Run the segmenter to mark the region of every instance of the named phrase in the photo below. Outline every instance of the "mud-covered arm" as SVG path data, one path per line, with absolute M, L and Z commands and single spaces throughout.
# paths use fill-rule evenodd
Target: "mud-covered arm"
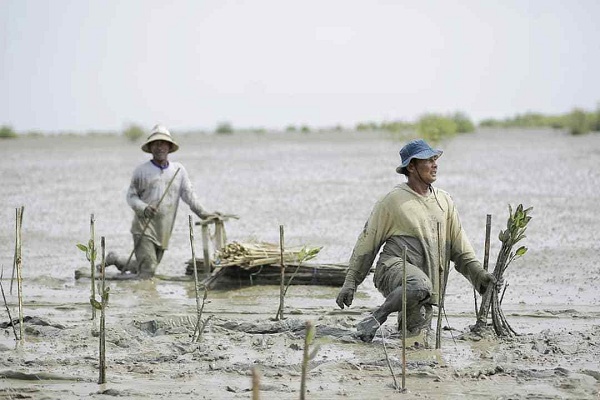
M 481 263 L 476 257 L 474 250 L 461 224 L 456 208 L 452 205 L 450 209 L 448 232 L 450 241 L 450 259 L 454 262 L 456 270 L 468 279 L 474 287 L 480 294 L 484 293 L 488 286 L 494 278 L 486 271 L 482 267 Z
M 355 288 L 363 282 L 370 270 L 381 246 L 390 235 L 392 223 L 390 214 L 384 203 L 378 202 L 373 209 L 370 216 L 358 238 L 353 250 L 346 276 L 344 286 Z

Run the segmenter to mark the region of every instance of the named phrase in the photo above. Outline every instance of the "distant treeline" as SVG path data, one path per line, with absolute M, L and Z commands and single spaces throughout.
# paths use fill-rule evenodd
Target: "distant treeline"
M 478 127 L 517 128 L 548 128 L 568 130 L 573 135 L 580 135 L 594 131 L 600 133 L 600 106 L 596 111 L 590 112 L 580 109 L 575 109 L 568 113 L 559 115 L 548 115 L 531 112 L 517 115 L 511 118 L 499 119 L 485 119 L 479 123 Z M 467 115 L 460 111 L 450 115 L 446 115 L 431 113 L 422 115 L 416 122 L 396 121 L 378 123 L 372 122 L 362 122 L 357 124 L 355 128 L 359 131 L 376 130 L 395 132 L 414 131 L 420 136 L 434 141 L 460 133 L 467 133 L 475 131 L 475 125 Z
M 600 105 L 597 110 L 592 112 L 577 108 L 568 113 L 559 115 L 548 115 L 532 112 L 523 114 L 519 114 L 514 117 L 501 120 L 489 119 L 482 120 L 479 125 L 482 127 L 519 128 L 546 127 L 557 129 L 567 129 L 572 135 L 579 135 L 591 132 L 600 132 Z
M 415 122 L 397 121 L 385 122 L 378 124 L 373 122 L 363 123 L 358 123 L 355 127 L 357 131 L 364 131 L 379 130 L 397 133 L 408 132 L 412 131 L 417 133 L 418 136 L 435 143 L 444 138 L 452 136 L 461 133 L 469 133 L 475 131 L 475 125 L 467 115 L 461 112 L 457 112 L 451 115 L 446 115 L 431 113 L 424 114 Z
M 404 121 L 366 122 L 357 123 L 354 129 L 358 131 L 385 131 L 393 133 L 415 133 L 419 136 L 434 142 L 457 134 L 472 132 L 477 128 L 468 115 L 462 112 L 456 112 L 452 114 L 425 113 L 414 122 Z M 540 113 L 530 112 L 523 114 L 518 114 L 511 118 L 499 119 L 484 119 L 479 123 L 478 127 L 513 128 L 548 128 L 568 130 L 572 135 L 579 135 L 591 132 L 600 132 L 600 102 L 597 110 L 592 112 L 577 108 L 568 113 L 559 115 L 547 115 Z M 212 133 L 218 134 L 229 134 L 246 132 L 259 134 L 266 133 L 268 129 L 262 128 L 236 129 L 228 122 L 219 122 Z M 139 124 L 129 124 L 122 132 L 123 136 L 132 141 L 137 141 L 146 136 L 147 132 Z M 313 131 L 343 131 L 347 129 L 340 125 L 328 128 L 312 128 L 307 125 L 296 126 L 288 125 L 283 131 L 288 132 L 297 132 L 308 133 Z M 5 125 L 0 127 L 0 138 L 14 138 L 19 135 L 9 126 Z M 41 132 L 33 132 L 28 135 L 41 135 Z

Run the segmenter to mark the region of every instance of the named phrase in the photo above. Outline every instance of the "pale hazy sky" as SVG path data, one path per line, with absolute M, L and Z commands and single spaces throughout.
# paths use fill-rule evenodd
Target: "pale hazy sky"
M 528 111 L 564 113 L 577 106 L 592 111 L 600 100 L 600 0 L 479 1 L 469 0 L 409 1 L 297 0 L 199 0 L 195 1 L 119 0 L 0 0 L 0 124 L 8 124 L 18 131 L 101 130 L 121 129 L 130 122 L 149 128 L 158 121 L 174 129 L 212 129 L 218 122 L 229 121 L 236 127 L 284 127 L 289 124 L 314 126 L 353 125 L 358 121 L 413 120 L 425 112 L 465 112 L 476 121 L 488 117 L 500 118 Z

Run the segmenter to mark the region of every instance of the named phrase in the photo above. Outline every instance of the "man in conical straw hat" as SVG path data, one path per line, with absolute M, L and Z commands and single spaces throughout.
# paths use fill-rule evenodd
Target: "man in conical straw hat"
M 199 218 L 204 219 L 221 213 L 215 212 L 207 212 L 198 199 L 186 170 L 181 163 L 169 161 L 168 156 L 179 149 L 179 145 L 173 140 L 168 129 L 162 125 L 156 125 L 141 148 L 144 152 L 152 154 L 152 159 L 140 165 L 134 170 L 127 196 L 127 202 L 134 212 L 134 216 L 131 228 L 131 232 L 133 236 L 135 259 L 119 257 L 114 252 L 109 252 L 106 258 L 106 265 L 116 265 L 119 270 L 124 273 L 123 278 L 134 278 L 147 279 L 154 275 L 165 251 L 168 247 L 174 224 L 180 199 L 184 201 Z
M 407 182 L 398 185 L 376 203 L 369 218 L 354 247 L 345 281 L 336 299 L 338 306 L 343 308 L 352 304 L 356 289 L 366 278 L 377 255 L 382 247 L 373 278 L 375 286 L 386 298 L 383 304 L 357 325 L 358 335 L 363 341 L 371 342 L 381 324 L 385 322 L 391 313 L 398 312 L 400 317 L 403 306 L 407 306 L 407 336 L 418 335 L 423 328 L 431 327 L 432 305 L 439 305 L 443 292 L 440 286 L 440 271 L 448 273 L 447 268 L 451 260 L 458 272 L 465 276 L 480 293 L 484 293 L 489 285 L 495 282 L 494 276 L 482 268 L 461 225 L 458 212 L 452 199 L 448 193 L 432 186 L 437 177 L 438 159 L 442 154 L 441 150 L 432 149 L 423 139 L 415 139 L 400 149 L 401 163 L 395 171 L 407 177 Z M 406 247 L 406 305 L 402 305 L 404 257 Z

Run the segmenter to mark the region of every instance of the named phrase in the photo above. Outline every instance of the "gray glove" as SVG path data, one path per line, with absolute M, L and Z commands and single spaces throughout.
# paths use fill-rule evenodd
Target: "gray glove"
M 497 291 L 500 291 L 503 285 L 504 281 L 503 279 L 497 280 L 494 275 L 489 272 L 486 271 L 481 279 L 481 284 L 479 288 L 478 287 L 478 292 L 482 295 L 485 293 L 490 285 L 494 285 L 494 289 Z
M 355 277 L 356 273 L 353 269 L 348 269 L 346 275 L 344 283 L 336 299 L 337 305 L 343 310 L 345 304 L 348 308 L 352 304 L 354 296 L 356 289 L 356 279 Z
M 338 306 L 342 309 L 344 309 L 345 304 L 348 308 L 352 304 L 354 296 L 355 290 L 355 288 L 347 286 L 343 286 L 340 291 L 336 299 L 336 302 Z

